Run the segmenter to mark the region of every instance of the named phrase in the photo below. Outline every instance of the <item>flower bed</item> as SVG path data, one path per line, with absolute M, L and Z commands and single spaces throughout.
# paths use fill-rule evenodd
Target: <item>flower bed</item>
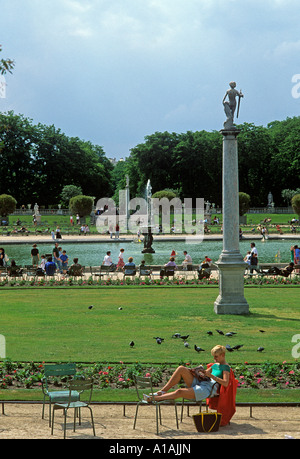
M 87 364 L 77 364 L 77 373 L 85 377 L 92 377 L 94 381 L 94 385 L 100 389 L 109 387 L 113 388 L 126 389 L 134 386 L 134 376 L 151 376 L 155 387 L 161 387 L 170 376 L 175 369 L 166 364 L 156 365 L 146 365 L 138 362 L 127 364 L 121 362 L 110 364 L 102 362 Z M 267 362 L 260 364 L 248 364 L 246 361 L 244 364 L 232 365 L 236 377 L 239 383 L 240 388 L 264 389 L 269 388 L 300 388 L 300 363 L 271 363 Z M 14 362 L 9 359 L 5 359 L 0 365 L 0 389 L 21 389 L 38 387 L 42 385 L 42 379 L 44 375 L 44 364 L 33 362 L 26 363 Z M 62 387 L 66 385 L 68 379 L 64 377 L 52 379 L 51 384 L 56 387 Z M 189 367 L 191 363 L 181 362 L 179 364 Z
M 146 278 L 142 280 L 138 277 L 134 278 L 118 279 L 111 279 L 113 278 L 95 280 L 91 277 L 87 279 L 76 278 L 52 279 L 27 280 L 21 279 L 5 279 L 0 282 L 0 287 L 66 287 L 81 286 L 85 287 L 90 286 L 97 286 L 101 287 L 110 286 L 191 286 L 219 286 L 219 281 L 215 278 L 198 280 L 197 278 L 189 279 L 182 277 L 172 279 L 168 278 L 160 279 L 154 279 Z M 275 286 L 279 286 L 300 285 L 300 277 L 285 278 L 279 276 L 275 277 L 260 277 L 244 278 L 244 285 Z

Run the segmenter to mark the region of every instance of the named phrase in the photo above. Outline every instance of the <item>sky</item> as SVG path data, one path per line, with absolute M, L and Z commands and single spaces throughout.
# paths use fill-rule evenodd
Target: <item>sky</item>
M 239 122 L 265 126 L 272 121 L 300 115 L 300 49 L 300 0 L 49 0 L 0 0 L 0 42 L 3 50 L 0 57 L 13 59 L 15 63 L 13 74 L 5 76 L 5 91 L 0 100 L 0 112 L 12 110 L 33 120 L 34 124 L 54 125 L 68 136 L 82 139 L 102 146 L 107 157 L 120 159 L 129 156 L 131 149 L 155 132 L 213 131 L 222 129 L 225 118 L 222 102 L 230 81 L 236 81 L 237 87 L 245 96 L 241 103 Z

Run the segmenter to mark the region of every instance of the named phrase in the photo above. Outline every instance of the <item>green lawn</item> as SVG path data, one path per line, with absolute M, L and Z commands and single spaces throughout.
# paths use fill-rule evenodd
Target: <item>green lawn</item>
M 143 288 L 55 289 L 35 289 L 1 290 L 0 315 L 0 334 L 4 335 L 6 340 L 6 356 L 15 361 L 60 361 L 93 362 L 99 361 L 118 362 L 171 363 L 175 365 L 183 361 L 201 362 L 206 363 L 211 361 L 210 350 L 216 344 L 244 345 L 243 349 L 227 355 L 229 363 L 273 361 L 272 362 L 295 361 L 292 355 L 292 337 L 299 333 L 300 313 L 299 288 L 245 288 L 245 295 L 249 303 L 251 312 L 250 316 L 217 316 L 213 311 L 213 304 L 218 294 L 218 288 Z M 185 348 L 181 339 L 173 339 L 172 335 L 177 332 L 190 335 L 188 340 L 190 347 Z M 218 334 L 215 329 L 238 332 L 230 338 Z M 198 355 L 194 349 L 194 343 L 206 350 Z M 156 344 L 156 335 L 166 340 L 160 345 Z M 261 353 L 257 352 L 259 345 L 266 349 Z M 132 348 L 128 345 L 132 339 L 136 345 Z M 213 331 L 213 336 L 206 335 L 209 330 Z M 88 309 L 89 305 L 94 305 L 93 309 Z M 262 328 L 265 333 L 258 332 Z

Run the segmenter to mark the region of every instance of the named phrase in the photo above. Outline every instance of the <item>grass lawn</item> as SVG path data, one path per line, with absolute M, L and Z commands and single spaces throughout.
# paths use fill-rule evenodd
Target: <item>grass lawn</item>
M 300 389 L 282 389 L 284 390 L 273 388 L 275 389 L 265 389 L 261 390 L 249 389 L 238 389 L 236 401 L 247 403 L 263 402 L 267 403 L 272 402 L 298 402 L 300 398 Z M 115 389 L 107 388 L 102 390 L 94 389 L 93 392 L 93 402 L 137 402 L 136 390 L 134 388 L 126 389 Z M 3 400 L 30 401 L 43 401 L 42 389 L 36 389 L 10 390 L 0 390 L 0 399 Z
M 207 363 L 211 361 L 210 350 L 216 344 L 231 345 L 242 344 L 244 348 L 228 355 L 228 363 L 254 362 L 294 362 L 292 355 L 292 337 L 300 332 L 299 326 L 300 320 L 299 288 L 245 288 L 245 295 L 250 305 L 251 314 L 247 316 L 217 316 L 213 311 L 213 304 L 218 294 L 218 288 L 123 288 L 90 289 L 86 288 L 68 289 L 35 289 L 1 290 L 0 317 L 0 334 L 4 335 L 6 340 L 6 356 L 15 361 L 33 361 L 118 362 L 169 363 L 175 365 L 181 362 Z M 188 334 L 189 348 L 184 347 L 182 340 L 171 338 L 174 333 Z M 233 331 L 238 333 L 230 338 L 217 334 L 216 328 L 225 332 Z M 195 343 L 206 350 L 198 355 L 194 349 Z M 153 338 L 159 336 L 165 339 L 159 346 Z M 256 352 L 259 346 L 266 348 L 262 353 Z M 132 348 L 128 345 L 132 339 L 136 345 Z M 213 336 L 206 335 L 209 330 L 213 331 Z M 87 307 L 91 305 L 95 306 L 91 309 Z M 265 333 L 258 332 L 262 328 Z

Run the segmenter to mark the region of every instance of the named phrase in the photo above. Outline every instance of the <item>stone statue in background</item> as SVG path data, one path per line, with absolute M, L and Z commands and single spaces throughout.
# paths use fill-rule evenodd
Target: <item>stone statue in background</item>
M 236 108 L 237 103 L 236 98 L 237 96 L 239 98 L 238 102 L 237 119 L 239 115 L 240 102 L 241 98 L 245 96 L 240 92 L 235 89 L 236 87 L 236 83 L 234 82 L 230 82 L 229 85 L 230 85 L 230 89 L 226 91 L 226 93 L 223 99 L 223 104 L 225 113 L 227 117 L 227 119 L 224 124 L 224 129 L 235 129 L 235 127 L 233 123 L 234 121 L 234 116 Z M 228 98 L 228 101 L 226 101 L 226 98 Z

